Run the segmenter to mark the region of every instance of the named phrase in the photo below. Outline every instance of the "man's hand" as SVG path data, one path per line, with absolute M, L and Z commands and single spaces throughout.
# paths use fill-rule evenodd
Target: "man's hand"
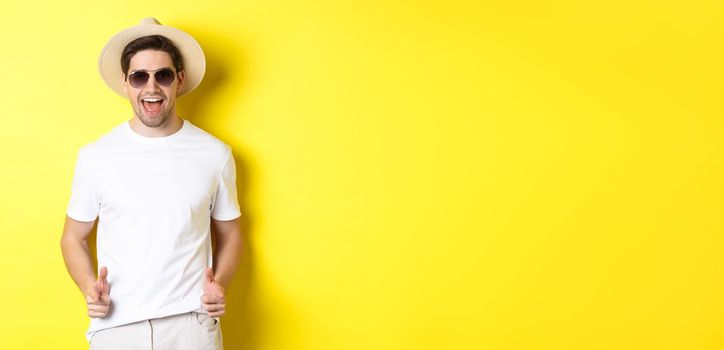
M 108 272 L 105 266 L 100 269 L 97 281 L 86 294 L 86 298 L 88 310 L 88 316 L 94 318 L 104 318 L 108 313 L 110 305 L 109 286 L 107 279 L 106 280 Z
M 210 317 L 217 317 L 222 316 L 225 312 L 225 290 L 221 285 L 214 281 L 213 269 L 207 267 L 205 275 L 205 280 L 203 290 L 203 295 L 200 297 L 204 308 L 206 310 Z

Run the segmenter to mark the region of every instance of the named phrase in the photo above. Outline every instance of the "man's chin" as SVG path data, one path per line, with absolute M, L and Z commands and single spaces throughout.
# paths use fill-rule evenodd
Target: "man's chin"
M 163 125 L 167 118 L 164 117 L 160 115 L 156 116 L 150 116 L 140 115 L 139 118 L 141 121 L 145 126 L 154 128 Z

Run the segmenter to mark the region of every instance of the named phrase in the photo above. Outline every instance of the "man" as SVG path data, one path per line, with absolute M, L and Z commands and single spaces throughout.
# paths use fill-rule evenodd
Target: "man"
M 223 349 L 219 317 L 225 313 L 225 292 L 238 266 L 242 244 L 239 221 L 240 211 L 236 196 L 235 165 L 230 147 L 176 114 L 176 97 L 193 90 L 200 82 L 205 72 L 205 58 L 199 44 L 188 34 L 150 18 L 115 35 L 102 51 L 99 61 L 100 75 L 114 91 L 129 99 L 135 116 L 79 150 L 61 245 L 67 269 L 86 299 L 90 325 L 86 335 L 92 349 Z M 98 276 L 94 273 L 86 242 L 97 218 L 97 242 Z M 212 253 L 211 232 L 216 237 L 216 248 Z

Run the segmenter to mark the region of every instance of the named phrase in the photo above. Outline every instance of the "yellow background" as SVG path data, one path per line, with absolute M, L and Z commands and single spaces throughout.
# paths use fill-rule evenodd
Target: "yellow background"
M 235 152 L 247 243 L 243 266 L 231 289 L 227 315 L 222 320 L 226 349 L 724 349 L 723 167 L 724 5 L 718 1 L 335 1 L 161 1 L 4 2 L 0 14 L 0 194 L 0 311 L 0 349 L 82 349 L 88 346 L 83 335 L 88 324 L 84 300 L 64 268 L 59 243 L 77 150 L 131 116 L 130 104 L 107 89 L 96 72 L 97 55 L 110 36 L 149 15 L 193 34 L 206 51 L 209 65 L 205 82 L 180 102 L 180 115 L 230 144 Z

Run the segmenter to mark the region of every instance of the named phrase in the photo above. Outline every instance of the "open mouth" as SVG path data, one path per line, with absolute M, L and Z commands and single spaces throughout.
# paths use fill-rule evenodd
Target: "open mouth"
M 145 112 L 150 115 L 156 115 L 160 113 L 162 104 L 164 99 L 157 97 L 146 97 L 141 100 L 141 104 Z

